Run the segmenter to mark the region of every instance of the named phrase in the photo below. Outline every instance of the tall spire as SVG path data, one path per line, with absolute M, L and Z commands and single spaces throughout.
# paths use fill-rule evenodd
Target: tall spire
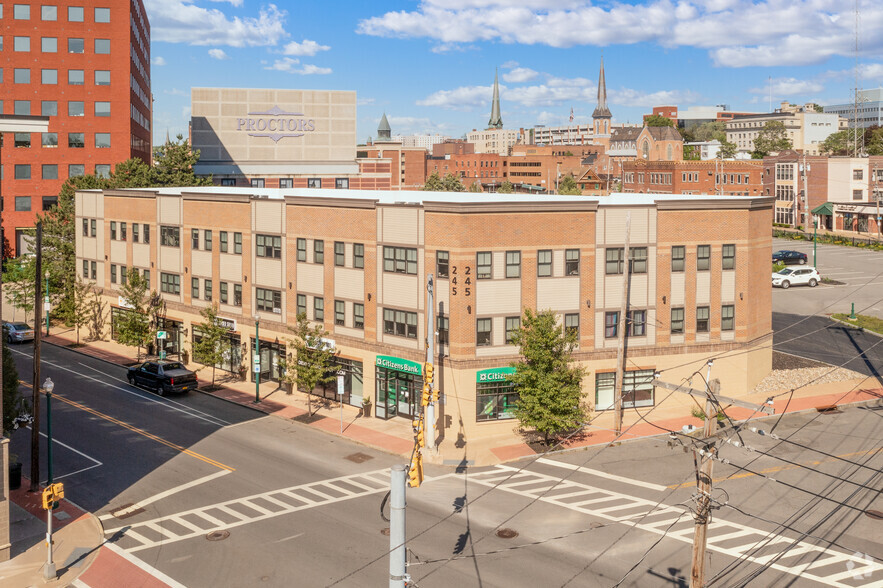
M 502 129 L 503 125 L 501 118 L 501 113 L 498 78 L 498 71 L 495 69 L 495 76 L 493 94 L 492 110 L 489 122 L 488 123 L 488 128 Z
M 607 93 L 603 57 L 602 55 L 601 60 L 597 97 L 597 106 L 593 113 L 593 118 L 611 118 L 612 116 L 607 104 Z
M 384 112 L 381 120 L 378 127 L 377 132 L 377 140 L 391 140 L 391 128 L 387 119 L 385 112 Z

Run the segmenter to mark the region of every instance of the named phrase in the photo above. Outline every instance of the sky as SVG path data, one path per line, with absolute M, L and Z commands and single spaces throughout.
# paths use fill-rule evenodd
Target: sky
M 387 113 L 393 134 L 441 133 L 455 138 L 488 125 L 495 71 L 499 71 L 503 124 L 509 129 L 568 124 L 572 108 L 575 123 L 589 122 L 596 103 L 599 66 L 603 55 L 610 108 L 615 123 L 637 122 L 656 105 L 677 105 L 680 109 L 725 104 L 735 111 L 768 112 L 782 102 L 832 104 L 852 103 L 855 87 L 869 89 L 883 86 L 883 3 L 878 0 L 658 0 L 622 2 L 591 2 L 583 0 L 439 0 L 361 1 L 144 0 L 151 26 L 151 76 L 154 99 L 154 143 L 188 132 L 191 87 L 219 87 L 348 90 L 358 93 L 357 136 L 360 143 L 375 135 L 382 114 Z

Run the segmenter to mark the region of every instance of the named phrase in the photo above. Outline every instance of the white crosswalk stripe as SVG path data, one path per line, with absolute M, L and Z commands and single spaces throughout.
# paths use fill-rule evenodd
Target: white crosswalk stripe
M 389 489 L 389 468 L 370 472 L 335 478 L 276 490 L 198 508 L 146 521 L 104 529 L 107 535 L 121 534 L 115 544 L 128 552 L 135 552 L 195 537 L 203 536 L 213 531 L 224 530 L 299 511 L 383 492 Z
M 708 530 L 707 549 L 761 565 L 768 564 L 771 568 L 830 586 L 841 588 L 883 588 L 883 561 L 873 560 L 859 553 L 849 553 L 816 545 L 718 518 L 713 518 Z M 632 526 L 650 532 L 688 543 L 693 542 L 693 519 L 684 515 L 686 509 L 659 504 L 653 501 L 567 480 L 554 484 L 560 478 L 500 465 L 484 472 L 469 472 L 468 481 L 499 490 L 532 498 L 589 515 Z M 537 485 L 537 489 L 524 490 L 531 482 Z

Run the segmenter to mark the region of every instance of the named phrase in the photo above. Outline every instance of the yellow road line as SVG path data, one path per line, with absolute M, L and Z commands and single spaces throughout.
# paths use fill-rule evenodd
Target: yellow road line
M 825 459 L 804 462 L 794 465 L 779 466 L 767 468 L 759 470 L 759 474 L 767 474 L 809 466 L 815 466 L 826 463 L 837 461 L 834 457 Z M 713 479 L 713 483 L 717 483 L 729 480 L 758 476 L 755 473 L 744 472 L 721 478 Z M 883 446 L 874 449 L 838 455 L 836 458 L 844 458 L 872 454 L 879 452 L 883 450 Z M 694 486 L 696 482 L 686 482 L 680 484 L 670 485 L 666 488 L 673 489 L 677 489 Z
M 123 427 L 131 431 L 165 445 L 180 452 L 196 458 L 218 468 L 230 471 L 234 471 L 236 469 L 226 465 L 176 444 L 166 440 L 158 436 L 106 414 L 69 399 L 56 393 L 52 397 L 84 411 L 88 412 L 103 419 Z M 20 383 L 27 387 L 32 387 L 28 383 L 20 381 Z

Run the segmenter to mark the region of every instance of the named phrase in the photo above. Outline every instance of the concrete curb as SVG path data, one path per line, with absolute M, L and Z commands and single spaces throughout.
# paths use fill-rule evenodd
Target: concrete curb
M 850 322 L 837 319 L 830 315 L 826 316 L 833 322 L 841 324 L 845 326 L 851 327 L 855 330 L 872 335 L 879 338 L 883 338 L 883 334 L 878 333 L 869 329 L 862 328 L 857 325 Z

